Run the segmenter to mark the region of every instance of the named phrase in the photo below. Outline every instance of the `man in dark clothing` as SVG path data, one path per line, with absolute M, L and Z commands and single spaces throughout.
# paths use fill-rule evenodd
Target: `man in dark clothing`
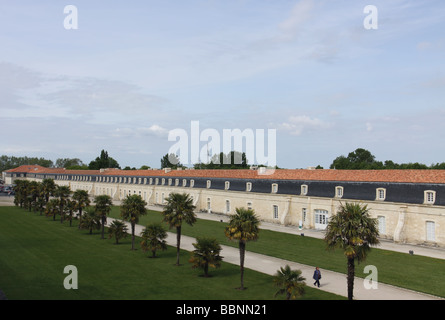
M 313 279 L 315 280 L 314 285 L 318 285 L 316 286 L 320 287 L 320 283 L 319 281 L 321 278 L 321 273 L 318 266 L 317 268 L 316 266 L 316 270 L 314 272 Z

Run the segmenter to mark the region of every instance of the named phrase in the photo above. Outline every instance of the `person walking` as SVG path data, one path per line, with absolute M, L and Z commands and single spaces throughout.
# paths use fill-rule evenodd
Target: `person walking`
M 314 285 L 318 285 L 316 286 L 320 287 L 320 283 L 319 281 L 321 278 L 321 273 L 319 269 L 319 267 L 316 267 L 316 268 L 314 272 L 313 279 L 315 280 Z

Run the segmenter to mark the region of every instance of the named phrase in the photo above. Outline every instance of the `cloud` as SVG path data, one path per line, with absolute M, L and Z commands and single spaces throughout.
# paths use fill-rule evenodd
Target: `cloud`
M 302 134 L 304 130 L 309 129 L 309 130 L 318 129 L 324 129 L 328 128 L 332 126 L 332 124 L 324 121 L 318 118 L 312 118 L 303 114 L 302 116 L 293 116 L 289 117 L 288 121 L 281 123 L 277 128 L 288 132 L 292 135 L 298 136 Z
M 156 124 L 154 124 L 149 127 L 135 127 L 131 128 L 127 127 L 121 128 L 116 128 L 110 135 L 117 138 L 130 138 L 128 137 L 136 138 L 134 137 L 140 138 L 146 136 L 150 136 L 167 139 L 168 134 L 168 130 Z
M 312 0 L 303 0 L 299 2 L 292 8 L 290 16 L 285 20 L 279 23 L 279 28 L 284 38 L 282 39 L 293 39 L 296 35 L 301 29 L 304 23 L 308 21 L 311 15 L 312 10 L 314 5 Z

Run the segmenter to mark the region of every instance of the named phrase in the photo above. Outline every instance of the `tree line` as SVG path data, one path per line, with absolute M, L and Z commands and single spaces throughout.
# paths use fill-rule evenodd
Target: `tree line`
M 330 169 L 349 170 L 375 170 L 396 169 L 400 170 L 409 169 L 445 169 L 445 162 L 428 165 L 416 162 L 414 163 L 404 163 L 400 164 L 396 163 L 391 160 L 381 161 L 377 161 L 375 156 L 371 152 L 363 148 L 359 148 L 354 151 L 349 153 L 348 156 L 341 155 L 335 159 L 330 166 Z

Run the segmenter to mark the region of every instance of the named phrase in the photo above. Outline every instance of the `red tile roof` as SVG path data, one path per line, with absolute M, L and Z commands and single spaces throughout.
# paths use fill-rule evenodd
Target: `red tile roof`
M 6 171 L 9 172 L 47 174 L 99 175 L 110 176 L 108 175 L 127 176 L 149 176 L 172 177 L 194 177 L 256 179 L 297 180 L 320 181 L 346 181 L 369 182 L 393 182 L 416 183 L 422 183 L 445 184 L 445 170 L 342 170 L 322 169 L 318 170 L 296 169 L 282 169 L 272 170 L 270 174 L 261 174 L 256 170 L 172 170 L 166 173 L 164 170 L 125 170 L 115 169 L 95 170 L 66 170 L 62 168 L 47 168 L 36 165 L 24 165 L 17 168 Z

